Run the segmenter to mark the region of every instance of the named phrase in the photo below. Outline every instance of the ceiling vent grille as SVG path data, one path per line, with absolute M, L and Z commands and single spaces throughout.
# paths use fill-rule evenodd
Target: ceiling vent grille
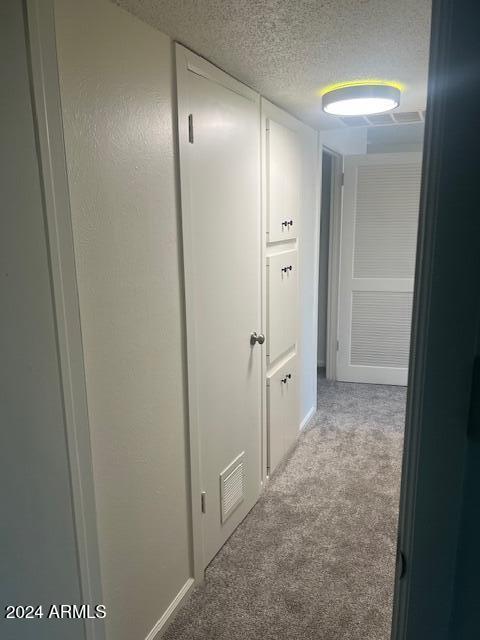
M 401 112 L 392 114 L 394 120 L 399 124 L 409 124 L 423 121 L 420 112 L 415 111 L 413 112 Z
M 378 114 L 374 114 L 367 116 L 357 116 L 341 117 L 340 120 L 348 127 L 382 126 L 409 124 L 421 122 L 425 121 L 425 110 L 420 111 L 402 112 L 397 112 Z
M 368 121 L 365 117 L 361 116 L 350 116 L 348 117 L 342 117 L 340 118 L 343 123 L 350 127 L 357 127 L 368 126 L 369 122 Z
M 366 118 L 370 124 L 375 126 L 384 125 L 391 125 L 395 123 L 395 122 L 390 113 L 383 114 L 372 114 Z

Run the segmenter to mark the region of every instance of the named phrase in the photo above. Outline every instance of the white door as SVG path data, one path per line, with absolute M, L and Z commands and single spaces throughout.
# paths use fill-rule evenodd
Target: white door
M 191 427 L 198 434 L 200 491 L 205 493 L 205 512 L 201 516 L 205 567 L 258 499 L 261 480 L 261 351 L 264 347 L 257 343 L 250 345 L 251 333 L 261 333 L 260 156 L 259 99 L 257 94 L 182 47 L 178 46 L 179 119 L 190 119 L 190 126 L 180 121 L 180 148 L 182 191 L 182 212 L 186 277 L 186 302 L 190 417 Z
M 420 153 L 396 153 L 351 156 L 345 158 L 343 210 L 342 217 L 337 368 L 337 379 L 342 381 L 400 385 L 406 385 L 407 381 L 416 246 L 422 158 Z

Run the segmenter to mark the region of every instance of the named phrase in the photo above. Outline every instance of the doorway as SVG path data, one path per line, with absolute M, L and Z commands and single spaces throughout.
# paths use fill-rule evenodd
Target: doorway
M 318 292 L 317 369 L 320 376 L 330 380 L 336 380 L 337 358 L 337 341 L 338 295 L 340 243 L 342 204 L 343 170 L 343 158 L 341 154 L 323 145 L 322 152 L 322 162 L 320 221 Z

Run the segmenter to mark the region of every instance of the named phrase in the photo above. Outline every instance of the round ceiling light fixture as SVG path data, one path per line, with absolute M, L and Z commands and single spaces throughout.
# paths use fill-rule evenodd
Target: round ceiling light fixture
M 322 108 L 326 113 L 337 116 L 353 116 L 377 114 L 389 111 L 399 106 L 401 93 L 399 87 L 389 84 L 366 84 L 359 84 L 345 85 L 328 91 L 323 94 L 322 101 Z

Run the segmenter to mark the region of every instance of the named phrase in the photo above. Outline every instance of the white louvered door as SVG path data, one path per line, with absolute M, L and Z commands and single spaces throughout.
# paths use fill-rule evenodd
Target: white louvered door
M 422 158 L 420 153 L 396 153 L 352 156 L 345 158 L 345 171 L 342 221 L 337 368 L 337 379 L 342 381 L 400 385 L 406 385 L 407 381 L 414 275 Z

